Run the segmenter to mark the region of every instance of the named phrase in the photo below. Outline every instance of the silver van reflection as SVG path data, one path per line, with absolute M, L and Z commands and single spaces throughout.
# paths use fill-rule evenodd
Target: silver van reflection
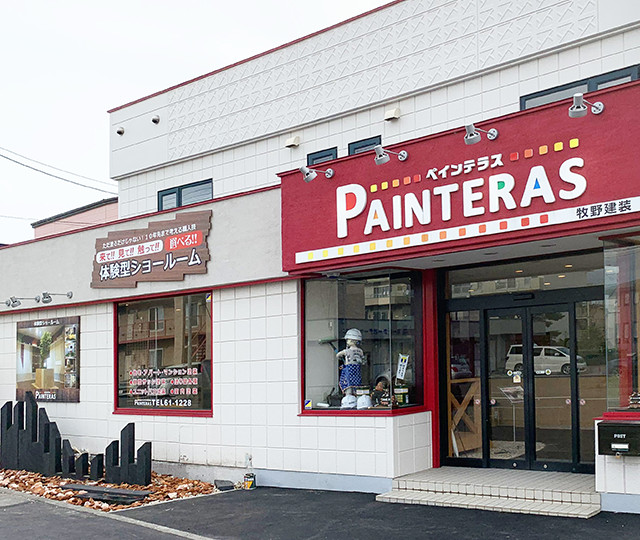
M 534 371 L 538 374 L 544 374 L 548 372 L 552 374 L 563 374 L 568 375 L 571 369 L 570 362 L 570 351 L 568 348 L 559 346 L 533 346 L 534 366 Z M 505 365 L 505 371 L 522 371 L 523 367 L 522 360 L 522 345 L 512 345 L 507 355 Z M 579 354 L 576 359 L 578 371 L 583 372 L 587 370 L 587 364 Z

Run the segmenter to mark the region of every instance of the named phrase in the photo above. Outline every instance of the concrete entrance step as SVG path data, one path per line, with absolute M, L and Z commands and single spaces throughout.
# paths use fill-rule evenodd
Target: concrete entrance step
M 495 511 L 571 517 L 588 518 L 600 512 L 600 496 L 595 490 L 595 479 L 594 475 L 551 472 L 524 471 L 446 467 L 432 469 L 394 479 L 392 492 L 377 495 L 377 501 L 479 509 Z

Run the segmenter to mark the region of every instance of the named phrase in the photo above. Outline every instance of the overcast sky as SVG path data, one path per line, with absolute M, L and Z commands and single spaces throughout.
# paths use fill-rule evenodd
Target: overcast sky
M 390 0 L 324 0 L 320 2 L 279 0 L 24 0 L 18 1 L 0 0 L 0 48 L 2 55 L 0 78 L 0 155 L 78 182 L 89 184 L 106 192 L 80 187 L 31 170 L 0 157 L 0 243 L 11 243 L 34 238 L 31 222 L 115 195 L 117 191 L 116 183 L 109 180 L 108 162 L 109 146 L 107 110 L 275 47 L 387 3 Z M 102 182 L 95 182 L 37 164 L 33 160 Z

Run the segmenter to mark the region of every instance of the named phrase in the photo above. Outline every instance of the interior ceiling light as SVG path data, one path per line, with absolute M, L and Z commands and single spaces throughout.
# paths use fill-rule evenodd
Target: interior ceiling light
M 401 161 L 405 161 L 408 157 L 408 153 L 403 150 L 397 153 L 383 148 L 382 145 L 375 145 L 374 149 L 376 156 L 374 159 L 376 165 L 381 165 L 386 163 L 390 161 L 390 157 L 389 154 L 397 155 L 400 162 Z
M 594 103 L 587 101 L 584 97 L 582 93 L 576 93 L 573 97 L 573 103 L 568 110 L 568 114 L 570 118 L 579 118 L 587 115 L 588 109 L 585 103 L 591 106 L 591 112 L 597 115 L 602 113 L 605 107 L 603 103 L 599 101 Z
M 518 273 L 522 273 L 525 271 L 521 269 L 519 269 L 514 272 Z
M 499 133 L 497 129 L 493 128 L 488 130 L 488 131 L 475 127 L 474 124 L 465 125 L 466 133 L 464 139 L 465 144 L 472 145 L 480 142 L 481 138 L 480 132 L 487 134 L 487 138 L 492 141 L 498 138 Z
M 564 267 L 567 268 L 571 268 L 574 266 L 571 264 L 565 264 Z
M 326 178 L 331 179 L 334 175 L 334 170 L 330 168 L 324 170 L 312 169 L 306 166 L 302 166 L 299 170 L 303 174 L 303 178 L 306 183 L 310 182 L 316 178 L 318 173 L 320 172 L 325 174 Z

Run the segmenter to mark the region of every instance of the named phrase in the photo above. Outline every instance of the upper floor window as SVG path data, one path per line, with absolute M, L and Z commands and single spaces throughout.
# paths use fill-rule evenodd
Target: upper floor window
M 212 179 L 207 180 L 167 189 L 158 192 L 158 210 L 166 210 L 212 199 L 213 195 Z
M 348 147 L 348 151 L 349 155 L 359 154 L 365 152 L 372 150 L 377 145 L 381 145 L 381 136 L 377 136 L 350 143 L 349 143 Z
M 610 87 L 639 79 L 639 65 L 630 67 L 596 76 L 524 96 L 520 97 L 520 109 L 524 110 L 572 97 L 576 93 L 585 93 Z
M 337 146 L 332 148 L 308 154 L 307 157 L 307 166 L 311 166 L 319 164 L 328 161 L 333 160 L 337 158 Z

